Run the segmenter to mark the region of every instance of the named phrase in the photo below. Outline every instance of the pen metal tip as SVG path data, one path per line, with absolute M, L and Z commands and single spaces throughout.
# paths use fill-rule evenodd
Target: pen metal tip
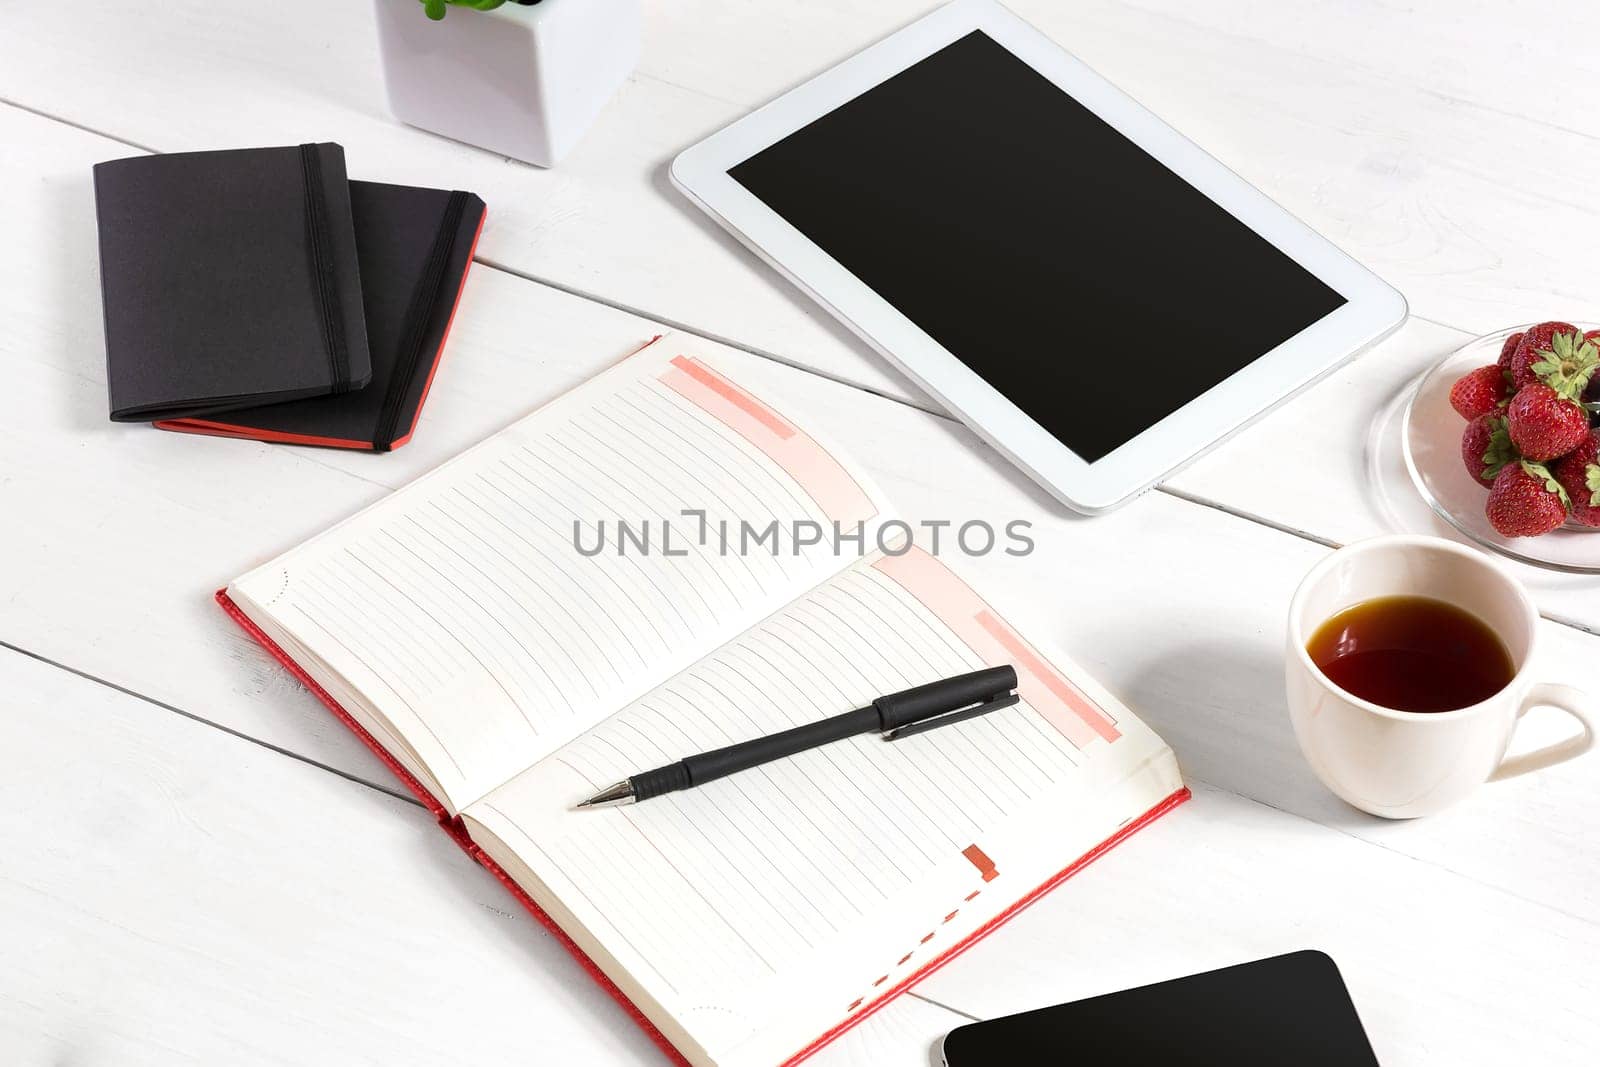
M 576 805 L 579 809 L 627 802 L 634 799 L 634 792 L 630 781 L 626 780 L 614 784 L 604 789 Z

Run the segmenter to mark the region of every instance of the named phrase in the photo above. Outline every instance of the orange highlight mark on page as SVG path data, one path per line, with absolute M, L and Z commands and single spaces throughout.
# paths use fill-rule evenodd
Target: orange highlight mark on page
M 795 434 L 795 429 L 764 405 L 697 361 L 679 354 L 670 361 L 672 365 L 682 371 L 695 381 L 724 399 L 757 421 L 781 439 L 786 440 Z
M 974 844 L 964 849 L 962 854 L 976 867 L 982 876 L 984 882 L 990 882 L 999 875 L 994 863 L 978 845 Z M 971 899 L 970 895 L 967 899 Z
M 1121 735 L 1106 717 L 1080 692 L 1035 655 L 1021 640 L 1019 636 L 986 609 L 978 614 L 976 621 L 1010 653 L 1019 669 L 1023 669 L 1043 682 L 1055 696 L 1101 737 L 1110 742 Z
M 1099 739 L 1111 742 L 1121 736 L 1113 719 L 1048 664 L 963 581 L 938 560 L 915 546 L 901 556 L 885 556 L 876 562 L 876 568 L 905 589 L 944 623 L 989 666 L 1011 663 L 1018 669 L 1020 697 L 1079 750 Z
M 863 489 L 828 451 L 756 398 L 698 360 L 678 354 L 659 376 L 659 381 L 731 429 L 778 464 L 829 518 L 847 528 L 873 517 L 878 511 Z

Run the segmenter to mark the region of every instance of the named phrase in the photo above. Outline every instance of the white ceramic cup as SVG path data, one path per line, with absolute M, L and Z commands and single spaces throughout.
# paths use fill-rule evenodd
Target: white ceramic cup
M 1453 542 L 1425 536 L 1397 535 L 1366 540 L 1335 551 L 1311 570 L 1295 593 L 1289 610 L 1286 669 L 1289 712 L 1299 745 L 1319 778 L 1343 800 L 1374 815 L 1398 819 L 1432 814 L 1464 797 L 1483 783 L 1517 776 L 1574 758 L 1593 747 L 1600 702 L 1572 687 L 1531 681 L 1528 669 L 1536 648 L 1539 616 L 1522 584 L 1485 555 Z M 1505 688 L 1478 704 L 1448 712 L 1418 713 L 1389 709 L 1354 696 L 1331 682 L 1311 660 L 1306 644 L 1322 622 L 1346 608 L 1374 598 L 1397 595 L 1425 596 L 1451 603 L 1474 614 L 1498 635 L 1511 654 L 1516 674 Z M 1506 752 L 1521 716 L 1537 705 L 1559 708 L 1578 722 L 1580 731 L 1567 740 L 1508 758 Z

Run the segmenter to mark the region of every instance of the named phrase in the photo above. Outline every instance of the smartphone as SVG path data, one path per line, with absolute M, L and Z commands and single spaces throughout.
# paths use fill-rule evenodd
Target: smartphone
M 1023 1067 L 1071 1062 L 1076 1067 L 1214 1067 L 1220 1063 L 1235 1067 L 1380 1067 L 1335 962 L 1323 952 L 1306 950 L 957 1028 L 945 1036 L 938 1053 L 944 1067 Z

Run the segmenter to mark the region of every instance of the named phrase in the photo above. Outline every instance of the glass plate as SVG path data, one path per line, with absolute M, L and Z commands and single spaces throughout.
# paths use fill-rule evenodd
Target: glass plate
M 1436 514 L 1473 542 L 1507 557 L 1545 568 L 1574 573 L 1600 573 L 1600 530 L 1571 522 L 1543 536 L 1527 538 L 1508 538 L 1493 530 L 1484 512 L 1487 493 L 1475 483 L 1461 461 L 1460 442 L 1466 424 L 1449 404 L 1449 390 L 1459 377 L 1474 368 L 1497 361 L 1505 337 L 1526 327 L 1512 327 L 1474 339 L 1443 359 L 1420 378 L 1406 400 L 1399 433 L 1405 464 L 1417 491 Z M 1595 324 L 1573 323 L 1581 330 L 1595 329 Z

